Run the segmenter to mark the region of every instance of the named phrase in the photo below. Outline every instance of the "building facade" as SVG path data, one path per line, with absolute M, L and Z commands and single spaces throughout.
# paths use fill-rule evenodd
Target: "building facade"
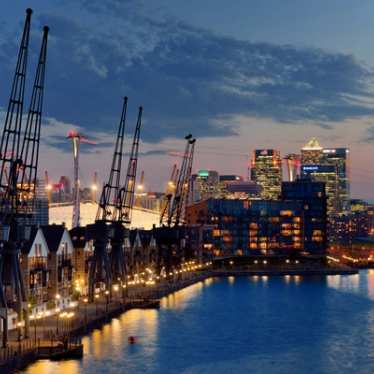
M 328 165 L 334 166 L 335 168 L 337 180 L 336 203 L 336 208 L 337 212 L 348 212 L 350 208 L 350 187 L 349 164 L 349 149 L 345 148 L 330 148 L 323 150 L 323 161 Z
M 304 176 L 309 176 L 314 180 L 326 183 L 326 192 L 328 200 L 328 216 L 349 212 L 350 192 L 349 165 L 349 150 L 346 148 L 322 148 L 316 139 L 312 138 L 301 150 L 301 174 Z
M 251 165 L 251 180 L 260 185 L 262 189 L 261 196 L 264 199 L 277 199 L 279 196 L 281 191 L 282 175 L 282 163 L 279 151 L 271 149 L 254 150 Z
M 198 173 L 191 176 L 191 201 L 194 202 L 211 198 L 217 198 L 220 192 L 219 189 L 219 175 L 217 171 L 209 170 L 199 170 Z
M 326 195 L 323 183 L 312 181 L 308 179 L 299 179 L 294 182 L 283 182 L 282 187 L 282 192 L 279 200 L 243 200 L 209 199 L 187 207 L 187 224 L 192 225 L 199 225 L 206 228 L 209 224 L 210 229 L 205 230 L 204 248 L 209 248 L 211 254 L 216 257 L 259 255 L 284 255 L 291 254 L 302 255 L 307 254 L 319 256 L 324 255 L 326 251 L 326 208 Z M 210 235 L 205 234 L 210 230 Z

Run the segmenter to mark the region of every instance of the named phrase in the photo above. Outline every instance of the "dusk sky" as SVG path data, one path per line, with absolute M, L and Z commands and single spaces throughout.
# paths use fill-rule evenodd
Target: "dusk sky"
M 68 130 L 75 128 L 99 143 L 95 146 L 82 146 L 81 177 L 83 186 L 89 183 L 95 170 L 101 179 L 107 178 L 115 132 L 119 121 L 123 96 L 129 96 L 128 134 L 132 134 L 138 105 L 144 105 L 144 122 L 139 170 L 145 170 L 145 183 L 149 189 L 163 190 L 175 159 L 167 152 L 184 149 L 183 136 L 190 132 L 198 139 L 194 170 L 209 169 L 246 176 L 250 153 L 256 148 L 277 148 L 283 155 L 297 151 L 314 135 L 324 147 L 349 147 L 351 152 L 352 197 L 374 198 L 374 99 L 373 92 L 374 42 L 374 2 L 370 0 L 235 0 L 162 0 L 152 1 L 130 0 L 2 0 L 0 17 L 0 123 L 7 105 L 26 8 L 33 8 L 26 104 L 27 108 L 40 45 L 43 25 L 50 25 L 40 172 L 47 170 L 56 182 L 60 175 L 72 175 L 71 145 L 66 138 Z

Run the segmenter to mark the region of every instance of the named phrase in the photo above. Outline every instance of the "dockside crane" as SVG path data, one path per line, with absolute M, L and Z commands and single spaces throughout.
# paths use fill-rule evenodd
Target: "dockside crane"
M 68 134 L 67 138 L 71 139 L 73 148 L 74 173 L 73 201 L 72 229 L 80 226 L 80 188 L 79 169 L 79 165 L 80 147 L 82 143 L 90 144 L 92 145 L 96 145 L 96 142 L 86 138 L 83 134 L 79 133 L 75 130 L 70 130 Z
M 124 284 L 126 281 L 126 276 L 131 264 L 126 263 L 126 256 L 123 250 L 123 245 L 125 238 L 129 239 L 129 230 L 131 222 L 135 196 L 135 187 L 137 171 L 138 157 L 139 151 L 140 135 L 142 124 L 142 115 L 143 111 L 142 107 L 139 107 L 138 116 L 133 138 L 132 146 L 129 159 L 128 164 L 125 182 L 123 186 L 119 191 L 117 199 L 117 203 L 115 213 L 115 220 L 112 224 L 111 237 L 111 260 L 114 277 L 114 281 Z M 130 259 L 132 256 L 128 256 Z
M 131 223 L 132 214 L 134 202 L 134 197 L 136 178 L 138 158 L 140 138 L 140 134 L 142 123 L 142 114 L 143 110 L 142 107 L 139 107 L 138 117 L 134 134 L 132 146 L 127 170 L 125 184 L 119 191 L 117 202 L 116 211 L 116 217 L 117 221 L 122 223 L 126 225 L 130 225 Z
M 125 97 L 123 103 L 121 117 L 119 124 L 109 177 L 107 183 L 105 183 L 102 190 L 97 212 L 95 223 L 87 226 L 87 230 L 88 238 L 94 240 L 94 250 L 93 255 L 89 264 L 88 295 L 91 303 L 94 298 L 94 289 L 96 284 L 104 283 L 107 289 L 111 289 L 113 274 L 112 259 L 110 259 L 107 249 L 109 237 L 108 225 L 115 221 L 115 211 L 117 203 L 117 198 L 119 193 L 121 180 L 121 173 L 123 154 L 127 108 L 128 98 Z M 111 253 L 113 256 L 113 247 Z
M 158 258 L 158 272 L 161 273 L 161 268 L 164 268 L 166 276 L 172 274 L 172 268 L 178 268 L 182 262 L 184 257 L 183 239 L 185 234 L 183 225 L 184 221 L 184 215 L 185 207 L 188 201 L 190 180 L 192 168 L 195 144 L 196 140 L 190 134 L 185 137 L 186 145 L 180 170 L 173 195 L 169 194 L 167 198 L 167 206 L 161 214 L 161 224 L 164 220 L 163 216 L 168 212 L 167 223 L 156 230 L 156 234 L 158 238 L 160 251 Z
M 169 215 L 169 211 L 171 204 L 170 204 L 175 191 L 175 189 L 179 173 L 179 169 L 177 168 L 177 164 L 174 164 L 172 170 L 170 178 L 167 183 L 167 184 L 162 204 L 161 208 L 160 221 L 160 225 L 166 224 Z
M 191 134 L 190 134 L 185 137 L 187 142 L 183 158 L 181 167 L 176 186 L 174 198 L 171 205 L 170 213 L 168 219 L 168 226 L 177 226 L 183 221 L 184 217 L 184 209 L 186 205 L 188 196 L 189 189 L 189 185 L 191 174 L 194 150 L 196 139 L 193 138 Z
M 21 272 L 19 258 L 19 249 L 23 240 L 28 240 L 34 212 L 35 192 L 38 163 L 42 113 L 43 105 L 47 44 L 49 28 L 44 26 L 42 42 L 30 104 L 24 131 L 22 129 L 22 120 L 30 28 L 32 9 L 27 9 L 23 34 L 5 122 L 0 147 L 0 196 L 1 200 L 0 213 L 1 240 L 0 245 L 0 316 L 2 320 L 3 346 L 7 346 L 8 336 L 8 310 L 11 308 L 17 312 L 19 323 L 23 318 L 25 327 L 24 336 L 28 337 L 29 329 L 28 303 L 26 290 Z M 3 172 L 8 168 L 8 176 Z

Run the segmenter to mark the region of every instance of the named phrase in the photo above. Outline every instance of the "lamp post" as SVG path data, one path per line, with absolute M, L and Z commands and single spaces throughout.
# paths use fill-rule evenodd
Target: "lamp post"
M 36 323 L 35 317 L 34 315 L 30 315 L 30 319 L 34 324 L 34 334 L 35 346 L 36 344 L 36 327 L 35 329 Z
M 21 330 L 22 324 L 20 321 L 17 324 L 18 336 L 18 340 L 19 352 L 21 349 L 21 332 L 22 334 Z
M 37 320 L 40 320 L 42 318 L 41 315 L 37 315 L 35 321 L 34 325 L 34 329 L 35 345 L 36 345 L 37 334 L 36 330 L 37 332 Z
M 113 286 L 113 290 L 115 294 L 114 300 L 116 300 L 117 296 L 118 296 L 119 286 L 118 284 L 114 284 Z
M 106 313 L 108 313 L 109 298 L 109 291 L 107 290 L 105 291 L 106 301 Z
M 67 315 L 67 313 L 65 312 L 63 312 L 59 314 L 59 319 L 61 319 L 62 320 L 61 325 L 61 331 L 63 335 L 65 331 L 65 325 L 64 321 Z
M 56 303 L 54 304 L 56 304 L 55 307 L 58 308 L 59 308 L 60 304 L 60 302 L 61 296 L 58 292 L 55 296 Z
M 60 334 L 59 333 L 59 318 L 60 308 L 56 308 L 55 310 L 56 314 L 56 335 Z
M 125 304 L 126 293 L 126 289 L 127 287 L 125 282 L 123 285 L 122 283 L 122 303 Z
M 84 314 L 85 327 L 87 327 L 87 308 L 88 298 L 84 298 L 83 300 L 84 304 L 85 316 Z
M 68 324 L 67 328 L 68 330 L 68 334 L 70 334 L 70 331 L 72 327 L 72 318 L 73 318 L 75 314 L 74 312 L 71 312 L 67 314 Z
M 95 294 L 95 296 L 96 302 L 95 300 L 96 311 L 95 312 L 97 316 L 98 313 L 98 303 L 99 295 L 97 294 Z

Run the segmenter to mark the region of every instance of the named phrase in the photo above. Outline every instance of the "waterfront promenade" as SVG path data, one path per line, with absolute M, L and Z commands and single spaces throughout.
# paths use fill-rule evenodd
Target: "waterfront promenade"
M 64 312 L 40 319 L 32 319 L 30 325 L 30 333 L 28 339 L 19 340 L 19 330 L 12 330 L 9 335 L 9 343 L 7 348 L 0 348 L 0 373 L 10 372 L 23 368 L 38 359 L 47 357 L 46 352 L 50 352 L 51 359 L 57 349 L 58 357 L 65 358 L 60 353 L 60 348 L 65 347 L 65 357 L 75 357 L 76 349 L 80 344 L 80 337 L 95 328 L 100 328 L 104 323 L 128 310 L 136 308 L 158 308 L 160 298 L 188 286 L 205 279 L 210 276 L 210 272 L 205 270 L 182 274 L 180 278 L 162 280 L 160 283 L 149 286 L 141 285 L 133 285 L 127 289 L 126 293 L 119 290 L 111 295 L 101 295 L 92 303 L 87 303 L 82 300 Z
M 349 274 L 356 274 L 358 270 L 340 266 L 331 266 L 323 268 L 289 265 L 275 268 L 271 266 L 266 268 L 262 263 L 254 267 L 223 268 L 207 269 L 185 273 L 173 279 L 165 279 L 156 284 L 148 285 L 140 284 L 132 285 L 124 292 L 119 289 L 113 292 L 111 296 L 102 294 L 96 298 L 94 303 L 88 303 L 81 300 L 62 314 L 57 314 L 38 320 L 31 320 L 29 339 L 18 340 L 18 330 L 13 330 L 10 334 L 10 343 L 6 349 L 0 349 L 0 372 L 10 372 L 24 367 L 41 358 L 52 358 L 57 350 L 56 358 L 65 358 L 61 353 L 61 347 L 66 348 L 65 357 L 75 358 L 80 342 L 80 337 L 101 326 L 128 310 L 136 308 L 159 308 L 159 299 L 172 293 L 211 277 L 244 276 L 278 276 L 287 275 L 294 276 Z

